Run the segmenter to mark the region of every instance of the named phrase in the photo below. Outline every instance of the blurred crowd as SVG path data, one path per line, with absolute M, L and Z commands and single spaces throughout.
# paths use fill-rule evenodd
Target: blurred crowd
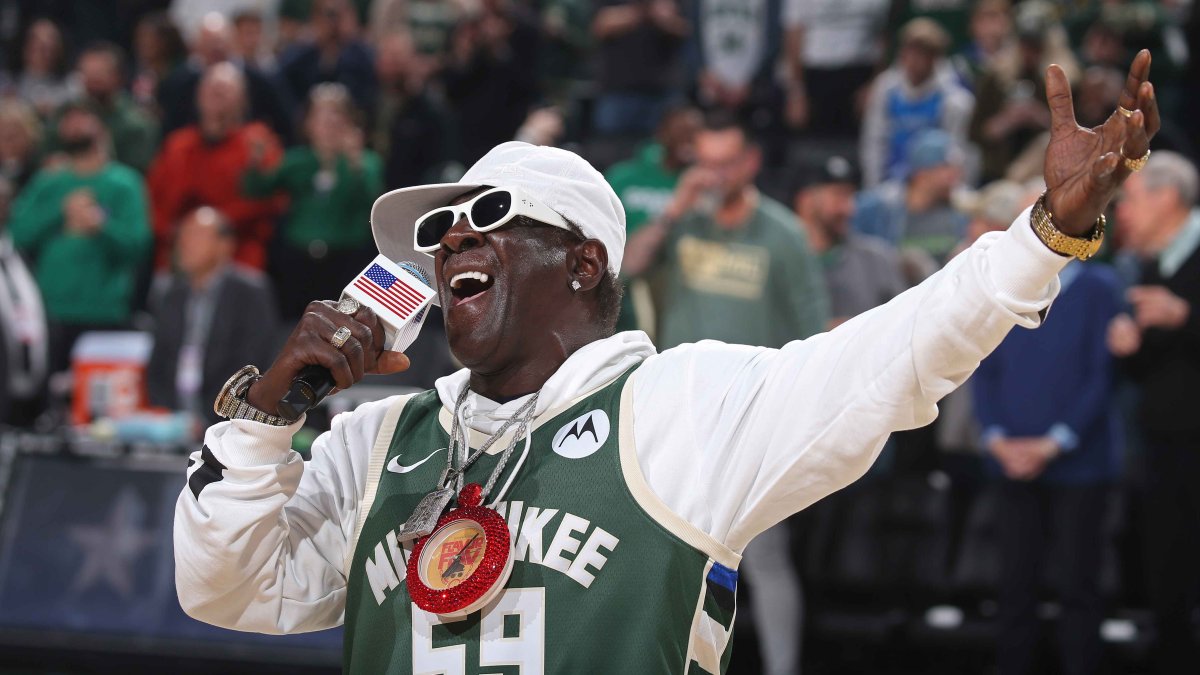
M 1130 180 L 1112 212 L 1102 261 L 1069 264 L 1061 277 L 1062 293 L 1039 331 L 1016 330 L 949 400 L 932 432 L 891 443 L 886 453 L 903 464 L 914 456 L 972 454 L 998 487 L 1004 504 L 999 661 L 1002 673 L 1030 672 L 1038 626 L 1039 573 L 1050 539 L 1073 571 L 1053 587 L 1063 607 L 1057 635 L 1062 673 L 1098 673 L 1103 602 L 1097 577 L 1105 537 L 1098 514 L 1136 463 L 1145 486 L 1149 598 L 1155 614 L 1162 672 L 1183 672 L 1197 664 L 1193 618 L 1200 520 L 1200 418 L 1186 409 L 1200 374 L 1200 218 L 1195 160 L 1200 141 L 1200 13 L 1186 0 L 197 0 L 12 0 L 0 11 L 0 181 L 0 423 L 44 430 L 56 427 L 54 374 L 70 371 L 73 346 L 87 332 L 139 330 L 155 338 L 145 371 L 149 405 L 212 420 L 211 400 L 229 375 L 246 362 L 268 367 L 278 344 L 311 299 L 331 299 L 375 254 L 369 222 L 372 201 L 386 190 L 454 179 L 494 145 L 512 139 L 575 149 L 603 170 L 625 205 L 628 230 L 621 329 L 645 329 L 661 349 L 706 338 L 773 347 L 829 329 L 904 292 L 947 264 L 965 247 L 1008 225 L 1039 198 L 1049 129 L 1044 68 L 1057 62 L 1071 80 L 1078 121 L 1092 127 L 1114 113 L 1132 54 L 1149 47 L 1163 124 L 1148 166 Z M 802 596 L 785 526 L 752 544 L 745 562 L 767 673 L 799 670 Z M 454 368 L 437 317 L 429 321 L 402 383 L 425 387 Z

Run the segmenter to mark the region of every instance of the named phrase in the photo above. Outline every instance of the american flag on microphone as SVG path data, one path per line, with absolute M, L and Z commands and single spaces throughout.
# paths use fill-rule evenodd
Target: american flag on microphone
M 415 284 L 409 283 L 401 277 L 410 275 L 396 276 L 377 263 L 373 263 L 353 281 L 353 286 L 364 292 L 377 301 L 395 312 L 399 318 L 406 319 L 423 306 L 427 298 L 418 289 Z
M 401 351 L 414 341 L 427 313 L 426 309 L 434 297 L 435 292 L 428 282 L 400 264 L 380 255 L 359 274 L 343 291 L 343 295 L 352 297 L 376 313 L 385 326 L 385 345 L 388 350 Z M 420 267 L 412 266 L 414 270 L 420 272 Z

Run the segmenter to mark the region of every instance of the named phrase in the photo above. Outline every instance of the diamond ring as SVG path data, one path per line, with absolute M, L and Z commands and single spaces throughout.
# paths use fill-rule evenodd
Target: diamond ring
M 332 336 L 330 340 L 331 345 L 340 350 L 352 335 L 351 331 L 347 327 L 343 326 L 338 328 Z
M 348 315 L 355 315 L 362 305 L 355 299 L 347 296 L 341 299 L 336 306 L 338 312 Z

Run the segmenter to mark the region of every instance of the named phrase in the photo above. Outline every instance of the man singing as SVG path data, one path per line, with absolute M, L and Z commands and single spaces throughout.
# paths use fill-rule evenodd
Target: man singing
M 307 463 L 288 446 L 300 423 L 279 417 L 277 404 L 300 369 L 313 363 L 328 368 L 342 390 L 369 373 L 402 370 L 406 357 L 382 350 L 384 329 L 375 315 L 351 301 L 313 303 L 268 371 L 239 371 L 218 400 L 228 421 L 208 429 L 203 449 L 193 455 L 176 513 L 175 540 L 178 596 L 190 615 L 223 627 L 274 633 L 302 632 L 346 624 L 345 670 L 366 673 L 720 673 L 728 663 L 739 555 L 755 535 L 863 475 L 891 431 L 926 425 L 937 415 L 936 401 L 962 383 L 1013 326 L 1037 327 L 1059 288 L 1057 274 L 1071 258 L 1093 255 L 1103 234 L 1102 212 L 1122 181 L 1143 164 L 1160 119 L 1148 75 L 1151 55 L 1142 51 L 1133 62 L 1118 110 L 1095 130 L 1077 126 L 1066 76 L 1054 65 L 1046 73 L 1053 128 L 1045 163 L 1047 194 L 1006 231 L 987 235 L 922 284 L 826 333 L 773 350 L 704 341 L 658 352 L 641 332 L 612 333 L 620 298 L 617 276 L 624 253 L 624 209 L 601 175 L 572 153 L 510 142 L 493 149 L 456 184 L 407 188 L 380 197 L 371 216 L 381 252 L 396 260 L 428 252 L 451 349 L 466 368 L 437 382 L 436 390 L 374 402 L 336 418 Z

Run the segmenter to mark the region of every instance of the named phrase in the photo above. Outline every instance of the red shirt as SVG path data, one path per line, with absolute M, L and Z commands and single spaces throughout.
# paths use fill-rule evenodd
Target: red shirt
M 220 141 L 214 143 L 205 140 L 195 125 L 175 131 L 167 137 L 147 176 L 156 246 L 155 264 L 158 269 L 170 267 L 175 229 L 182 216 L 199 206 L 210 206 L 219 210 L 232 221 L 237 234 L 236 261 L 261 270 L 265 267 L 268 241 L 273 233 L 275 217 L 283 212 L 287 203 L 286 197 L 251 199 L 243 197 L 240 188 L 242 174 L 251 162 L 252 148 L 261 142 L 265 150 L 261 166 L 269 168 L 278 164 L 284 152 L 276 136 L 264 124 L 252 122 L 239 128 Z

